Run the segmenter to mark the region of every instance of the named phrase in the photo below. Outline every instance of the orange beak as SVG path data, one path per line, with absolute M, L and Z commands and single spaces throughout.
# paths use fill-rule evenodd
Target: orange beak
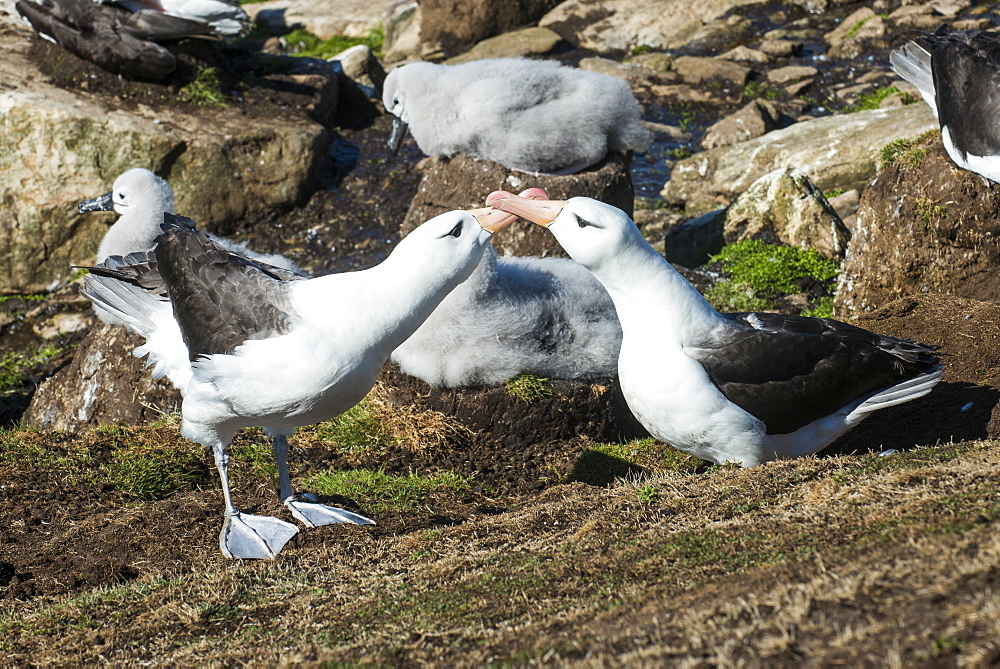
M 539 198 L 528 198 L 503 191 L 496 191 L 487 196 L 487 205 L 494 208 L 504 211 L 546 227 L 552 223 L 567 204 L 566 200 L 550 200 Z
M 487 207 L 468 211 L 480 222 L 483 228 L 493 233 L 506 227 L 518 219 L 519 214 L 503 211 L 490 205 L 488 197 Z M 544 190 L 539 188 L 528 188 L 518 196 L 500 191 L 514 198 L 530 200 L 545 200 L 548 196 Z

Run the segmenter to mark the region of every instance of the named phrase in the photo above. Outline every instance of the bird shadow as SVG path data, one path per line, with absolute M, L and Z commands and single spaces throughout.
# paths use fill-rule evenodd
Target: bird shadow
M 875 453 L 890 449 L 901 451 L 923 446 L 991 438 L 990 426 L 995 408 L 1000 401 L 1000 391 L 993 387 L 964 382 L 941 382 L 926 396 L 917 400 L 875 412 L 856 427 L 843 435 L 821 452 L 824 456 Z

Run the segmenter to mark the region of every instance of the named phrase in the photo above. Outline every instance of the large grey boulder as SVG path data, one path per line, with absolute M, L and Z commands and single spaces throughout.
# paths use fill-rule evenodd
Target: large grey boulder
M 36 391 L 22 419 L 24 425 L 45 429 L 75 431 L 85 426 L 113 423 L 140 424 L 152 421 L 164 413 L 180 409 L 181 395 L 165 380 L 155 380 L 143 362 L 130 353 L 145 340 L 128 332 L 124 328 L 98 323 L 86 336 L 77 349 L 72 361 L 43 382 Z
M 490 0 L 419 0 L 418 18 L 413 19 L 418 22 L 420 41 L 417 52 L 411 55 L 438 54 L 447 57 L 458 55 L 482 40 L 535 23 L 547 12 L 558 4 L 560 0 L 520 0 L 516 2 L 494 2 Z
M 944 151 L 938 133 L 934 133 L 878 174 L 862 195 L 855 230 L 840 277 L 834 305 L 838 318 L 867 313 L 903 296 L 927 293 L 939 293 L 985 301 L 1000 301 L 1000 245 L 1000 188 L 975 174 L 955 167 Z
M 702 213 L 725 206 L 762 176 L 776 169 L 795 167 L 805 173 L 822 190 L 862 188 L 876 171 L 880 149 L 896 139 L 914 137 L 928 130 L 936 129 L 938 125 L 927 105 L 914 104 L 901 107 L 829 116 L 800 122 L 747 141 L 698 153 L 677 163 L 661 194 L 669 202 L 685 206 L 690 213 Z
M 723 233 L 726 243 L 749 239 L 758 239 L 770 243 L 775 241 L 805 249 L 813 248 L 829 258 L 843 258 L 851 234 L 831 205 L 805 174 L 794 168 L 785 168 L 770 173 L 760 178 L 727 209 Z
M 684 0 L 566 0 L 539 20 L 539 25 L 550 28 L 572 43 L 601 53 L 630 51 L 633 47 L 644 45 L 659 49 L 677 48 L 685 45 L 711 22 L 738 6 L 755 4 L 755 0 L 706 0 L 699 2 Z
M 217 107 L 205 112 L 192 105 L 189 112 L 179 108 L 159 109 L 134 104 L 129 107 L 115 97 L 85 92 L 74 93 L 51 85 L 24 54 L 29 39 L 0 43 L 0 216 L 0 293 L 43 291 L 68 279 L 73 264 L 89 264 L 108 225 L 101 217 L 79 215 L 75 203 L 108 191 L 116 176 L 132 167 L 146 167 L 169 179 L 176 196 L 176 209 L 212 231 L 228 232 L 239 219 L 287 209 L 307 198 L 327 153 L 330 133 L 304 111 L 254 119 L 242 113 L 238 106 Z M 288 75 L 284 81 L 315 91 L 312 113 L 329 123 L 336 108 L 338 81 L 333 67 L 322 61 L 311 61 L 317 68 L 314 74 Z
M 462 153 L 451 158 L 427 159 L 423 177 L 400 229 L 401 237 L 428 219 L 450 210 L 484 207 L 486 195 L 495 190 L 519 191 L 532 187 L 544 188 L 552 199 L 564 199 L 575 196 L 587 196 L 613 205 L 632 215 L 634 192 L 629 171 L 629 160 L 622 153 L 612 153 L 601 163 L 581 173 L 563 176 L 537 176 L 510 170 L 495 162 L 476 159 Z M 565 255 L 553 237 L 539 226 L 524 224 L 509 227 L 494 237 L 493 244 L 500 255 L 534 256 Z

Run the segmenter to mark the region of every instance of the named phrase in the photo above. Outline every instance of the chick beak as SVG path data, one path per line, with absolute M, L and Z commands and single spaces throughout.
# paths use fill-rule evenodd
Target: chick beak
M 408 129 L 408 124 L 400 119 L 398 116 L 393 115 L 392 128 L 387 142 L 387 146 L 393 155 L 397 154 Z
M 104 194 L 96 198 L 80 201 L 78 204 L 78 213 L 86 213 L 96 211 L 114 211 L 113 200 L 113 191 Z
M 488 196 L 486 201 L 488 206 L 504 211 L 546 227 L 552 223 L 567 204 L 566 200 L 544 200 L 527 198 L 504 191 L 495 191 Z

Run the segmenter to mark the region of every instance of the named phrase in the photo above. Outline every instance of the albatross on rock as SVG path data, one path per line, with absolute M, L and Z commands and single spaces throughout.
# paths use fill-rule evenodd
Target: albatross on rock
M 98 211 L 114 211 L 120 216 L 108 230 L 98 248 L 97 262 L 101 263 L 111 256 L 124 256 L 130 253 L 149 250 L 153 248 L 157 239 L 162 232 L 163 215 L 168 212 L 173 213 L 174 196 L 172 190 L 166 181 L 147 169 L 133 168 L 121 174 L 114 182 L 112 191 L 95 198 L 78 202 L 78 212 L 83 213 Z M 209 239 L 227 250 L 258 262 L 273 266 L 272 272 L 282 271 L 301 276 L 306 276 L 294 262 L 278 254 L 260 254 L 253 251 L 244 244 L 206 233 Z M 95 303 L 95 313 L 102 321 L 114 325 L 125 325 L 111 313 Z
M 570 258 L 498 257 L 490 244 L 473 273 L 447 296 L 415 333 L 391 354 L 402 371 L 438 388 L 501 384 L 519 374 L 528 373 L 551 378 L 586 379 L 612 377 L 616 372 L 621 330 L 611 299 L 595 276 Z M 532 188 L 519 194 L 523 197 L 548 199 L 544 189 Z
M 124 321 L 147 341 L 134 354 L 149 355 L 154 375 L 168 377 L 184 394 L 182 436 L 213 449 L 225 500 L 225 521 L 220 537 L 220 548 L 227 557 L 262 558 L 275 556 L 298 529 L 281 519 L 239 512 L 231 500 L 228 479 L 228 445 L 240 427 L 264 426 L 271 436 L 279 474 L 280 497 L 296 518 L 308 526 L 345 522 L 368 524 L 369 518 L 307 500 L 293 493 L 287 466 L 288 437 L 298 427 L 333 418 L 356 404 L 369 392 L 389 354 L 419 326 L 446 294 L 474 270 L 492 233 L 515 219 L 497 210 L 451 211 L 424 223 L 399 242 L 387 259 L 373 268 L 310 279 L 292 277 L 284 280 L 269 267 L 224 249 L 184 218 L 165 213 L 164 233 L 153 251 L 106 259 L 85 278 L 84 295 Z
M 944 373 L 932 346 L 885 336 L 833 320 L 765 313 L 720 314 L 650 246 L 623 211 L 588 198 L 575 197 L 567 201 L 532 201 L 499 191 L 490 195 L 487 203 L 547 227 L 566 251 L 602 281 L 614 302 L 624 333 L 618 365 L 622 391 L 633 414 L 655 437 L 697 457 L 716 463 L 737 462 L 750 467 L 770 460 L 805 456 L 821 449 L 876 410 L 916 399 L 928 393 Z
M 892 69 L 916 87 L 940 123 L 943 144 L 950 158 L 961 168 L 977 173 L 994 182 L 1000 182 L 1000 91 L 997 84 L 1000 73 L 1000 35 L 994 32 L 974 31 L 949 31 L 942 28 L 933 35 L 925 35 L 891 52 L 889 58 Z
M 650 132 L 641 125 L 639 108 L 627 83 L 608 75 L 565 67 L 556 62 L 524 59 L 486 59 L 455 65 L 439 65 L 421 61 L 397 67 L 388 74 L 383 86 L 384 108 L 395 117 L 389 147 L 396 151 L 408 128 L 423 153 L 432 156 L 451 156 L 459 152 L 500 163 L 505 167 L 531 173 L 572 174 L 598 162 L 610 151 L 642 150 L 650 143 Z

